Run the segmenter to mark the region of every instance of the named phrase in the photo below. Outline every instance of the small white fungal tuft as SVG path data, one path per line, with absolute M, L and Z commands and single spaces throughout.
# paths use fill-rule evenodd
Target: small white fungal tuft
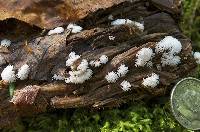
M 64 28 L 62 27 L 57 27 L 53 29 L 48 32 L 48 35 L 59 34 L 64 32 Z
M 166 66 L 167 65 L 171 66 L 175 66 L 181 63 L 181 58 L 179 56 L 171 55 L 173 54 L 163 53 L 162 57 L 161 58 L 161 62 L 162 66 Z
M 118 73 L 116 73 L 112 71 L 113 72 L 108 72 L 108 73 L 105 77 L 106 80 L 110 83 L 114 83 L 118 80 L 119 76 L 116 74 Z
M 138 67 L 136 66 L 141 66 L 144 67 L 147 63 L 147 66 L 151 66 L 152 64 L 152 62 L 151 61 L 155 54 L 154 54 L 152 49 L 150 48 L 143 48 L 137 52 L 136 56 L 137 58 L 135 62 L 135 66 Z
M 83 28 L 75 24 L 70 23 L 67 27 L 67 29 L 71 29 L 72 34 L 73 33 L 77 33 L 81 32 Z
M 108 57 L 105 55 L 103 55 L 99 58 L 100 62 L 100 63 L 105 64 L 108 62 Z
M 119 77 L 122 77 L 126 75 L 127 74 L 129 70 L 128 71 L 128 67 L 127 67 L 123 64 L 121 64 L 120 67 L 118 67 L 117 73 Z
M 118 25 L 131 24 L 133 22 L 131 20 L 127 19 L 117 19 L 111 22 L 112 27 L 113 26 Z
M 11 41 L 7 39 L 3 39 L 1 42 L 1 46 L 8 47 L 11 45 Z
M 13 71 L 13 66 L 11 65 L 9 65 L 5 68 L 4 69 L 1 74 L 2 81 L 3 80 L 9 82 L 15 82 L 16 78 L 15 75 L 15 71 Z
M 144 25 L 138 22 L 130 20 L 131 19 L 117 19 L 111 22 L 111 24 L 112 26 L 121 25 L 127 24 L 136 26 L 136 27 L 142 31 L 144 30 Z
M 157 44 L 155 49 L 156 53 L 163 53 L 162 58 L 161 56 L 161 60 L 162 66 L 166 66 L 167 65 L 171 66 L 175 66 L 180 63 L 181 63 L 181 59 L 180 57 L 175 54 L 177 54 L 181 52 L 182 48 L 181 42 L 177 39 L 171 36 L 167 36 L 159 42 Z
M 194 52 L 193 55 L 195 59 L 197 64 L 200 64 L 200 52 Z
M 0 66 L 6 63 L 5 59 L 4 58 L 1 54 L 0 56 Z
M 106 55 L 102 55 L 99 59 L 100 60 L 92 60 L 90 61 L 90 65 L 95 67 L 99 67 L 103 64 L 106 64 L 108 61 L 108 57 Z
M 66 83 L 73 83 L 77 84 L 82 83 L 91 78 L 91 77 L 93 73 L 94 72 L 90 69 L 89 69 L 88 65 L 88 61 L 85 59 L 83 59 L 80 64 L 77 68 L 76 70 L 70 71 L 69 70 L 69 75 L 71 75 L 67 78 L 65 80 Z
M 72 66 L 73 63 L 81 57 L 78 55 L 77 56 L 75 52 L 71 52 L 69 55 L 69 57 L 67 61 L 66 62 L 66 66 Z
M 157 44 L 155 48 L 156 53 L 161 53 L 166 51 L 167 52 L 170 54 L 174 54 L 173 55 L 180 53 L 181 49 L 182 51 L 182 46 L 180 41 L 177 39 L 171 36 L 167 36 L 159 42 Z
M 121 84 L 120 84 L 123 91 L 127 91 L 132 89 L 130 89 L 131 85 L 130 82 L 124 80 Z
M 29 66 L 26 64 L 24 64 L 18 71 L 17 76 L 20 80 L 24 80 L 28 78 L 28 73 L 29 75 L 30 70 Z
M 109 40 L 115 40 L 115 37 L 113 36 L 109 36 Z
M 153 75 L 146 77 L 148 78 L 143 79 L 143 83 L 141 84 L 147 87 L 152 87 L 152 88 L 156 87 L 159 83 L 159 76 L 157 74 L 153 73 L 151 74 Z
M 88 61 L 85 59 L 83 59 L 80 64 L 77 68 L 77 70 L 84 71 L 86 71 L 88 68 Z
M 59 80 L 64 80 L 65 78 L 59 75 L 55 74 L 54 75 L 52 78 L 52 79 Z
M 83 72 L 84 71 L 79 71 L 79 73 L 76 71 L 71 71 L 70 73 L 70 77 L 66 79 L 65 80 L 66 83 L 76 83 L 74 84 L 84 83 L 85 81 L 90 79 L 93 73 L 94 72 L 90 69 L 87 69 L 87 70 Z

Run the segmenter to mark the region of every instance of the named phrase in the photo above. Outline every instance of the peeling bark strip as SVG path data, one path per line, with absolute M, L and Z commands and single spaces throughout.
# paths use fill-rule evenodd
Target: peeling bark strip
M 26 86 L 26 87 L 15 91 L 15 93 L 13 97 L 10 102 L 14 103 L 16 105 L 30 105 L 34 103 L 36 98 L 39 91 L 39 90 L 38 86 Z
M 21 40 L 18 42 L 13 42 L 9 48 L 0 47 L 0 55 L 4 57 L 7 63 L 0 66 L 0 73 L 9 64 L 14 66 L 15 70 L 19 69 L 22 65 L 27 64 L 30 68 L 29 78 L 25 81 L 21 81 L 17 80 L 15 94 L 12 100 L 8 97 L 8 92 L 4 85 L 1 85 L 0 94 L 0 126 L 3 127 L 11 124 L 14 120 L 13 118 L 36 114 L 55 108 L 94 107 L 110 107 L 117 106 L 130 100 L 140 100 L 144 98 L 150 98 L 163 95 L 170 91 L 172 85 L 182 78 L 187 76 L 193 72 L 197 66 L 191 53 L 192 49 L 190 40 L 182 34 L 178 26 L 179 15 L 180 11 L 180 0 L 153 0 L 149 1 L 143 0 L 137 0 L 130 2 L 121 2 L 117 5 L 110 6 L 88 14 L 86 17 L 75 23 L 83 27 L 83 31 L 76 34 L 68 34 L 71 32 L 65 28 L 67 24 L 63 26 L 65 29 L 64 34 L 36 36 L 31 39 L 27 40 L 19 36 Z M 136 54 L 143 48 L 150 48 L 154 51 L 157 43 L 166 36 L 172 36 L 180 41 L 182 45 L 182 50 L 178 55 L 181 59 L 181 63 L 176 66 L 159 67 L 162 54 L 156 54 L 152 60 L 153 64 L 151 67 L 135 67 Z M 103 55 L 108 56 L 108 62 L 98 67 L 89 67 L 93 72 L 92 77 L 88 80 L 81 84 L 66 84 L 64 81 L 52 80 L 54 74 L 64 77 L 68 77 L 69 73 L 72 69 L 66 66 L 66 61 L 69 53 L 73 51 L 82 56 L 73 64 L 73 68 L 79 67 L 78 66 L 84 58 L 89 62 L 92 60 L 97 60 Z M 135 26 L 131 25 L 111 26 L 111 20 L 108 18 L 111 14 L 114 19 L 124 18 L 144 23 L 144 31 L 142 32 Z M 114 83 L 108 83 L 105 77 L 109 71 L 116 71 L 121 64 L 127 66 L 129 71 L 126 76 L 122 76 Z M 159 84 L 154 88 L 142 86 L 142 80 L 153 73 L 159 75 Z M 120 84 L 125 80 L 131 84 L 130 90 L 123 91 Z M 2 32 L 0 36 L 6 36 L 7 33 Z M 115 37 L 114 40 L 110 40 L 109 36 Z M 18 32 L 13 29 L 12 33 Z

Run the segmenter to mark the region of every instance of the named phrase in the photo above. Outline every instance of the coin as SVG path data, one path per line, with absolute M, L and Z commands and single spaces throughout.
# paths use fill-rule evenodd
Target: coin
M 171 95 L 170 101 L 173 114 L 178 122 L 183 126 L 188 129 L 195 130 L 199 130 L 200 128 L 200 80 L 191 77 L 183 79 L 176 84 L 173 89 Z

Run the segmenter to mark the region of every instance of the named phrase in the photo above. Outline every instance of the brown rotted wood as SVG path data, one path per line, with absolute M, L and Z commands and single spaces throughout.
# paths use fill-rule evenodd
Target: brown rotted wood
M 180 1 L 174 0 L 164 0 L 160 1 L 152 0 L 150 1 L 140 0 L 129 2 L 124 2 L 105 9 L 101 9 L 95 12 L 90 13 L 84 18 L 76 22 L 85 29 L 82 33 L 72 34 L 67 30 L 62 34 L 47 36 L 44 32 L 42 36 L 36 36 L 30 39 L 25 39 L 22 36 L 19 41 L 14 41 L 12 45 L 8 48 L 0 48 L 0 54 L 5 57 L 7 64 L 0 66 L 0 73 L 9 64 L 13 65 L 16 70 L 20 68 L 23 64 L 27 63 L 31 69 L 29 77 L 26 81 L 17 81 L 15 94 L 13 99 L 9 98 L 8 90 L 5 83 L 1 81 L 0 98 L 0 126 L 2 127 L 12 123 L 19 117 L 27 116 L 48 111 L 57 108 L 92 107 L 110 107 L 117 106 L 130 100 L 139 100 L 145 98 L 150 98 L 166 94 L 171 88 L 173 84 L 182 78 L 192 73 L 196 67 L 195 61 L 191 54 L 192 49 L 190 40 L 182 34 L 178 26 L 178 17 L 180 13 Z M 152 68 L 144 67 L 135 67 L 134 62 L 137 53 L 141 48 L 148 47 L 155 48 L 155 44 L 167 35 L 171 35 L 180 40 L 182 44 L 183 48 L 180 55 L 182 63 L 174 67 L 165 67 L 160 70 L 156 65 L 160 63 L 160 57 L 157 55 L 153 61 L 154 64 Z M 109 62 L 99 68 L 92 68 L 94 73 L 91 79 L 82 84 L 67 84 L 63 81 L 58 81 L 52 80 L 52 75 L 57 74 L 67 76 L 70 69 L 65 66 L 65 62 L 70 51 L 74 51 L 81 55 L 81 59 L 94 60 L 105 54 L 109 57 Z M 105 79 L 105 75 L 109 72 L 117 69 L 122 63 L 126 64 L 129 68 L 129 72 L 126 76 L 119 79 L 117 83 L 109 84 Z M 114 19 L 121 18 L 126 18 L 138 21 L 144 24 L 145 28 L 144 32 L 131 25 L 111 26 L 108 16 L 112 14 Z M 160 84 L 155 88 L 146 88 L 141 85 L 143 79 L 153 72 L 159 74 L 160 78 Z M 125 79 L 130 82 L 132 86 L 130 91 L 124 93 L 119 84 Z M 109 36 L 115 36 L 115 40 L 109 40 Z M 80 64 L 80 60 L 78 60 L 75 65 Z M 27 87 L 27 85 L 33 85 Z

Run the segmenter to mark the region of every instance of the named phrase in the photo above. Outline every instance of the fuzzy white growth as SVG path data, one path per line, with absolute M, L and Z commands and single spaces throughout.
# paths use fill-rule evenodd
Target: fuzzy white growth
M 167 65 L 171 66 L 175 66 L 180 63 L 181 63 L 181 59 L 178 55 L 177 57 L 176 54 L 180 53 L 182 49 L 182 46 L 179 40 L 171 36 L 167 36 L 159 42 L 157 43 L 155 51 L 157 52 L 155 53 L 163 53 L 162 58 L 161 56 L 161 60 L 162 66 L 166 66 Z
M 195 59 L 197 64 L 200 64 L 200 52 L 194 52 L 193 55 Z
M 70 23 L 67 27 L 67 29 L 71 29 L 72 34 L 73 33 L 76 33 L 81 32 L 81 31 L 83 28 L 75 24 Z
M 69 57 L 67 61 L 66 62 L 66 66 L 71 66 L 74 62 L 80 58 L 80 56 L 78 54 L 77 56 L 75 52 L 71 52 L 69 55 Z
M 129 67 L 127 67 L 123 64 L 122 63 L 120 67 L 118 67 L 117 73 L 119 77 L 121 77 L 125 76 L 128 72 L 129 71 L 128 68 Z
M 108 62 L 108 57 L 105 55 L 103 55 L 99 58 L 100 62 L 100 63 L 105 64 Z
M 53 75 L 52 79 L 59 80 L 64 80 L 64 77 L 60 76 L 61 75 L 54 74 L 54 77 Z
M 147 87 L 152 87 L 152 88 L 156 87 L 159 83 L 159 76 L 157 74 L 153 73 L 151 74 L 153 75 L 146 77 L 148 78 L 143 79 L 143 83 L 141 84 Z
M 75 71 L 71 71 L 70 73 L 70 77 L 65 80 L 66 83 L 73 83 L 77 84 L 82 83 L 91 78 L 91 77 L 93 73 L 91 69 L 85 69 L 87 70 L 83 72 L 82 70 L 82 72 L 78 71 L 79 72 Z
M 108 61 L 108 57 L 106 55 L 102 55 L 99 59 L 100 60 L 97 60 L 93 61 L 95 60 L 90 61 L 90 65 L 95 67 L 99 67 L 103 64 L 106 64 Z
M 138 22 L 127 19 L 118 19 L 113 21 L 112 20 L 111 25 L 115 26 L 116 25 L 122 25 L 127 24 L 136 26 L 136 27 L 142 31 L 144 30 L 144 25 Z
M 0 56 L 0 66 L 6 63 L 5 59 L 4 58 L 1 54 Z
M 83 71 L 87 71 L 86 70 L 88 67 L 88 61 L 85 59 L 83 59 L 79 66 L 78 65 L 77 70 Z
M 71 71 L 69 71 L 69 76 L 70 74 L 69 78 L 68 78 L 64 81 L 67 83 L 76 83 L 74 84 L 82 83 L 91 78 L 91 77 L 93 73 L 91 69 L 89 69 L 87 60 L 83 59 L 79 66 L 78 65 L 77 70 Z
M 182 48 L 182 46 L 179 40 L 171 36 L 167 36 L 159 42 L 157 43 L 155 51 L 157 52 L 155 53 L 161 53 L 165 51 L 166 51 L 170 54 L 174 54 L 173 55 L 180 53 L 180 52 Z
M 117 19 L 111 22 L 112 27 L 113 26 L 118 25 L 131 24 L 133 22 L 131 20 L 127 19 Z
M 130 90 L 131 85 L 130 82 L 124 80 L 121 84 L 120 84 L 123 91 L 127 91 Z
M 1 42 L 1 46 L 8 47 L 11 45 L 11 41 L 7 39 L 3 39 Z
M 5 68 L 4 69 L 1 74 L 2 81 L 3 80 L 9 82 L 14 82 L 16 79 L 15 75 L 15 71 L 13 71 L 13 66 L 11 65 L 9 65 Z
M 26 64 L 24 64 L 18 71 L 17 76 L 20 80 L 24 80 L 28 78 L 28 73 L 29 75 L 30 70 L 29 66 Z
M 119 76 L 116 74 L 118 73 L 116 73 L 112 71 L 113 72 L 109 72 L 105 77 L 106 80 L 110 83 L 114 83 L 118 80 Z
M 64 28 L 62 27 L 58 27 L 54 28 L 54 29 L 49 31 L 48 34 L 49 35 L 55 34 L 59 34 L 64 32 Z
M 179 64 L 180 62 L 181 64 L 181 58 L 179 56 L 171 55 L 173 54 L 163 53 L 162 58 L 161 56 L 161 60 L 162 66 L 166 66 L 167 65 L 171 66 L 175 66 Z
M 152 49 L 150 48 L 142 48 L 141 51 L 140 49 L 136 55 L 137 59 L 136 58 L 135 66 L 141 66 L 144 67 L 147 63 L 147 66 L 151 66 L 152 64 L 152 62 L 151 61 L 155 54 L 154 54 Z
M 109 36 L 109 40 L 114 40 L 116 38 L 113 36 Z

